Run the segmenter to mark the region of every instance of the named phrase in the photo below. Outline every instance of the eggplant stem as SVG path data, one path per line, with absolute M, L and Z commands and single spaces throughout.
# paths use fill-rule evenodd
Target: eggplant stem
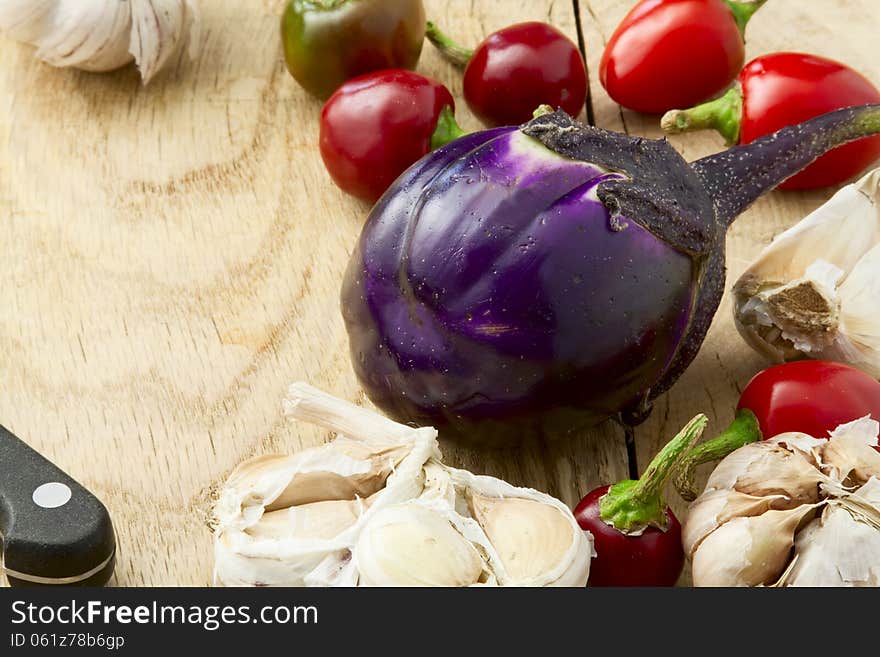
M 698 495 L 694 480 L 694 470 L 701 464 L 722 459 L 740 447 L 763 439 L 758 420 L 754 413 L 747 409 L 741 409 L 737 414 L 734 420 L 727 429 L 716 437 L 701 444 L 691 450 L 680 460 L 672 478 L 673 484 L 682 498 L 686 501 L 693 501 Z
M 457 66 L 464 68 L 468 63 L 473 55 L 473 51 L 465 48 L 458 44 L 450 37 L 439 29 L 435 23 L 428 21 L 426 27 L 426 37 L 440 52 L 443 57 Z
M 716 130 L 724 137 L 728 146 L 738 143 L 741 126 L 742 108 L 742 91 L 738 84 L 728 90 L 725 94 L 715 99 L 688 109 L 675 109 L 664 114 L 661 120 L 661 128 L 666 132 L 672 134 L 708 129 Z
M 735 147 L 696 161 L 691 164 L 714 203 L 717 218 L 723 226 L 728 226 L 758 198 L 801 170 L 828 151 L 849 142 L 880 133 L 880 104 L 871 104 L 834 111 L 762 137 L 749 144 Z
M 599 501 L 600 519 L 623 533 L 630 534 L 639 533 L 649 526 L 654 526 L 665 530 L 667 506 L 662 496 L 663 489 L 668 478 L 682 459 L 699 439 L 709 420 L 705 415 L 701 414 L 694 418 L 671 440 L 663 447 L 649 464 L 642 476 L 637 480 L 625 480 L 611 486 L 609 490 Z
M 459 125 L 456 120 L 451 106 L 447 105 L 439 113 L 437 124 L 431 138 L 430 144 L 431 150 L 435 150 L 467 134 Z
M 751 2 L 744 2 L 736 0 L 724 0 L 729 7 L 743 39 L 745 42 L 745 30 L 749 21 L 756 11 L 762 7 L 768 0 L 754 0 Z

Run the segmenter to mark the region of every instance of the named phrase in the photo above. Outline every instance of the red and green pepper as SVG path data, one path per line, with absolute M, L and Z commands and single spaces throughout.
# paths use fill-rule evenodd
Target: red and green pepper
M 380 71 L 356 78 L 343 84 L 326 103 L 322 111 L 320 127 L 320 149 L 323 161 L 334 182 L 344 191 L 368 202 L 375 202 L 402 172 L 430 151 L 463 134 L 453 118 L 454 102 L 449 91 L 440 83 L 411 71 L 391 69 Z
M 592 586 L 673 586 L 680 576 L 684 562 L 680 523 L 662 497 L 662 491 L 670 474 L 699 438 L 708 420 L 703 414 L 695 418 L 656 455 L 640 479 L 621 481 L 614 485 L 597 488 L 584 497 L 574 510 L 574 514 L 581 528 L 592 532 L 597 556 L 592 560 L 588 584 Z
M 817 438 L 827 438 L 830 432 L 839 426 L 866 416 L 880 420 L 880 382 L 862 371 L 845 364 L 825 361 L 804 360 L 774 366 L 764 370 L 751 379 L 740 396 L 736 419 L 722 434 L 696 447 L 683 459 L 674 477 L 676 487 L 684 499 L 693 500 L 697 493 L 693 484 L 693 470 L 697 465 L 722 458 L 742 445 L 789 432 L 801 432 Z
M 413 69 L 419 60 L 425 33 L 425 11 L 421 0 L 290 0 L 283 15 L 281 27 L 285 59 L 289 71 L 302 87 L 319 98 L 326 99 L 346 80 L 374 71 L 390 68 Z
M 587 91 L 586 68 L 577 46 L 555 27 L 541 22 L 526 22 L 509 26 L 491 34 L 472 52 L 457 45 L 433 24 L 428 23 L 427 36 L 449 60 L 464 67 L 463 96 L 474 114 L 485 124 L 491 126 L 516 125 L 528 121 L 540 105 L 548 105 L 555 109 L 561 109 L 576 117 L 584 107 Z

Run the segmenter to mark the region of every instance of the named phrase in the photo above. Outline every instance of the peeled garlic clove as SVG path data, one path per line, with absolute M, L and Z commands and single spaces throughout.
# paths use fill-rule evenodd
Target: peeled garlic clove
M 705 489 L 733 490 L 753 496 L 782 495 L 792 501 L 792 506 L 819 501 L 820 493 L 819 484 L 828 479 L 807 458 L 799 449 L 787 449 L 783 445 L 770 441 L 761 441 L 743 446 L 724 458 L 710 475 Z
M 4 0 L 0 5 L 0 29 L 6 30 L 13 38 L 37 46 L 37 56 L 53 66 L 77 68 L 90 71 L 107 71 L 117 69 L 135 60 L 144 82 L 148 82 L 170 59 L 198 26 L 197 11 L 195 0 L 46 0 Z M 193 35 L 191 43 L 197 42 Z
M 737 517 L 747 517 L 760 515 L 769 510 L 791 508 L 789 498 L 780 495 L 763 497 L 752 496 L 735 491 L 720 489 L 706 490 L 689 507 L 686 521 L 682 529 L 682 542 L 686 554 L 692 555 L 703 539 L 725 523 Z
M 814 505 L 804 505 L 790 510 L 771 510 L 757 516 L 734 518 L 723 524 L 703 539 L 692 555 L 692 573 L 695 586 L 753 586 L 770 584 L 777 580 L 788 564 L 796 530 L 805 517 L 813 512 Z
M 838 505 L 828 505 L 820 518 L 814 520 L 798 534 L 795 544 L 796 561 L 784 584 L 788 586 L 880 586 L 880 528 L 859 520 L 843 507 Z
M 478 583 L 484 571 L 482 558 L 473 545 L 458 532 L 447 518 L 432 509 L 411 502 L 388 507 L 378 512 L 366 525 L 357 542 L 354 552 L 360 574 L 359 584 L 363 586 L 428 586 L 461 587 Z
M 512 585 L 522 585 L 527 584 L 556 569 L 565 559 L 575 539 L 573 527 L 558 509 L 533 500 L 518 498 L 492 498 L 474 494 L 470 499 L 470 505 L 473 516 L 483 529 L 496 552 Z
M 840 426 L 835 429 L 821 451 L 821 461 L 835 479 L 842 482 L 851 481 L 856 484 L 863 484 L 873 477 L 880 477 L 880 454 L 875 449 L 878 443 L 878 433 L 880 433 L 880 424 L 869 416 Z
M 734 312 L 737 328 L 752 347 L 778 362 L 805 357 L 850 362 L 880 378 L 880 327 L 875 310 L 880 288 L 880 168 L 853 184 L 843 187 L 829 201 L 792 228 L 777 236 L 734 285 Z
M 353 526 L 371 503 L 372 497 L 365 500 L 332 500 L 315 502 L 265 513 L 258 522 L 245 530 L 248 535 L 255 539 L 331 539 L 336 537 L 343 531 Z

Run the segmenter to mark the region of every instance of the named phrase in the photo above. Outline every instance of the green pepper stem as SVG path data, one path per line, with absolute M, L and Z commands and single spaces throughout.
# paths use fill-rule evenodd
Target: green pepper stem
M 444 33 L 432 22 L 428 20 L 426 28 L 426 35 L 429 41 L 438 49 L 445 59 L 458 66 L 463 68 L 467 65 L 473 55 L 473 51 L 465 48 L 453 41 L 449 36 Z
M 662 496 L 663 489 L 669 475 L 677 466 L 682 457 L 686 455 L 700 437 L 709 420 L 705 415 L 700 414 L 691 420 L 652 460 L 639 480 L 625 480 L 611 486 L 609 490 L 599 501 L 600 519 L 623 533 L 630 534 L 638 534 L 650 525 L 665 530 L 667 523 L 667 506 Z
M 749 21 L 756 11 L 762 7 L 768 0 L 754 0 L 750 2 L 744 2 L 736 0 L 724 0 L 732 13 L 744 41 L 745 39 L 745 30 Z
M 447 105 L 440 112 L 435 130 L 432 134 L 430 144 L 431 150 L 435 150 L 467 134 L 457 123 L 452 110 L 451 106 Z
M 701 444 L 693 449 L 680 461 L 676 470 L 673 475 L 673 483 L 682 498 L 687 501 L 693 501 L 698 495 L 694 481 L 694 471 L 697 466 L 704 463 L 721 459 L 744 445 L 759 441 L 763 438 L 757 418 L 753 412 L 747 409 L 739 410 L 734 420 L 725 431 L 716 437 Z
M 707 129 L 713 129 L 719 132 L 725 139 L 728 146 L 738 143 L 741 126 L 743 95 L 739 85 L 735 85 L 720 97 L 689 109 L 671 110 L 662 116 L 661 127 L 665 132 L 672 134 Z

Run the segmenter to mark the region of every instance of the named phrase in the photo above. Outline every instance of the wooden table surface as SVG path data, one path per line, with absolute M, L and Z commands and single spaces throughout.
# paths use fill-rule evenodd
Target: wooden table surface
M 117 585 L 206 585 L 212 581 L 212 542 L 206 523 L 212 491 L 240 460 L 269 451 L 290 451 L 327 440 L 326 433 L 283 421 L 280 403 L 289 382 L 302 379 L 346 398 L 366 402 L 349 365 L 347 340 L 338 308 L 339 280 L 369 207 L 340 193 L 325 175 L 317 149 L 319 102 L 306 95 L 285 72 L 277 30 L 283 0 L 203 0 L 203 34 L 197 59 L 181 59 L 145 89 L 132 67 L 106 76 L 54 69 L 35 60 L 32 49 L 0 37 L 0 221 L 3 227 L 4 270 L 0 282 L 0 421 L 91 489 L 108 505 L 120 540 Z M 596 77 L 604 42 L 635 0 L 426 0 L 427 13 L 467 43 L 515 21 L 549 20 L 576 40 L 579 20 L 586 47 L 596 124 L 638 135 L 659 136 L 658 118 L 623 111 L 606 96 Z M 876 0 L 770 0 L 748 27 L 747 57 L 776 50 L 807 51 L 848 62 L 880 86 L 880 58 L 875 57 L 880 5 Z M 623 431 L 608 422 L 574 441 L 502 452 L 486 452 L 442 444 L 449 463 L 548 491 L 571 505 L 596 485 L 627 476 Z M 739 389 L 763 364 L 736 335 L 726 298 L 699 356 L 675 387 L 657 402 L 651 419 L 636 430 L 639 466 L 696 412 L 707 412 L 715 430 L 731 420 Z M 763 244 L 830 197 L 828 191 L 770 194 L 734 224 L 728 239 L 729 286 Z M 443 81 L 461 99 L 461 76 L 426 44 L 418 70 Z M 671 139 L 689 160 L 723 148 L 722 138 L 705 132 Z M 457 114 L 466 129 L 480 127 L 460 100 Z M 671 494 L 673 506 L 683 513 L 683 503 Z

